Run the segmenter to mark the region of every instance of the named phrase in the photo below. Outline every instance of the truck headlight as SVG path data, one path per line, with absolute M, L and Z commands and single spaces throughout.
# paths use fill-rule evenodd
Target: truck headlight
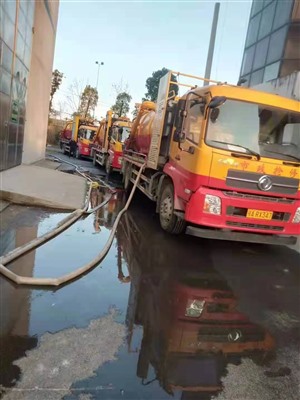
M 220 215 L 221 213 L 221 200 L 218 196 L 210 195 L 206 195 L 205 197 L 203 211 L 206 213 L 214 214 L 216 215 Z
M 205 301 L 203 300 L 189 299 L 187 303 L 186 311 L 185 312 L 185 316 L 190 317 L 200 317 L 204 309 L 205 303 Z
M 300 207 L 298 207 L 295 213 L 294 218 L 293 217 L 292 223 L 300 223 Z

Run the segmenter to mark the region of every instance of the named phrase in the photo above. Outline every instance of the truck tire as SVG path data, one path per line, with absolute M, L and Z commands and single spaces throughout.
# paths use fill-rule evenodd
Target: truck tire
M 75 153 L 76 160 L 77 159 L 81 159 L 81 155 L 79 151 L 79 149 L 77 146 Z
M 110 158 L 111 157 L 107 156 L 105 164 L 105 170 L 107 174 L 108 177 L 111 174 L 112 170 Z
M 131 191 L 133 185 L 131 181 L 130 182 L 131 170 L 131 165 L 128 163 L 127 162 L 124 168 L 123 178 L 123 182 L 124 188 L 127 193 Z
M 160 224 L 162 229 L 172 234 L 179 234 L 183 232 L 185 228 L 185 221 L 177 216 L 174 212 L 174 190 L 173 186 L 171 182 L 166 182 L 163 187 L 159 202 L 159 210 Z
M 96 151 L 94 151 L 93 156 L 93 165 L 96 166 L 97 166 L 96 157 Z

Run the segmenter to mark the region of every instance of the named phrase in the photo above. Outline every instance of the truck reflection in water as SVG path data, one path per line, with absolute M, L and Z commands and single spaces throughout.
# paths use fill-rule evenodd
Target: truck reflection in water
M 272 357 L 275 345 L 272 336 L 258 325 L 251 322 L 246 315 L 238 310 L 238 302 L 234 294 L 222 276 L 214 270 L 208 253 L 204 245 L 190 238 L 180 236 L 172 237 L 158 230 L 156 223 L 145 210 L 138 211 L 138 207 L 133 207 L 123 218 L 117 235 L 119 248 L 127 264 L 130 276 L 126 280 L 131 282 L 126 319 L 128 330 L 128 349 L 131 349 L 136 326 L 143 326 L 143 337 L 139 353 L 136 373 L 144 385 L 149 385 L 156 380 L 169 395 L 179 390 L 183 399 L 209 399 L 222 390 L 221 378 L 226 375 L 226 367 L 228 363 L 239 364 L 243 357 L 251 357 L 255 363 L 264 364 Z M 124 275 L 120 262 L 118 275 Z M 150 364 L 155 372 L 155 378 L 150 371 Z
M 94 208 L 109 198 L 110 198 L 106 206 L 100 208 L 94 212 L 94 219 L 93 226 L 94 224 L 95 233 L 101 232 L 101 227 L 111 228 L 118 214 L 124 206 L 125 202 L 125 193 L 121 190 L 117 190 L 112 194 L 104 187 L 100 187 L 100 188 L 92 190 L 90 204 L 91 202 L 91 208 Z

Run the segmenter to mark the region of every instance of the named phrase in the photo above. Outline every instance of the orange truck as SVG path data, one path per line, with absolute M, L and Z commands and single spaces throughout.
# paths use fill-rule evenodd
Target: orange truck
M 101 122 L 94 140 L 92 151 L 93 164 L 96 165 L 104 166 L 108 175 L 113 171 L 121 171 L 124 142 L 128 137 L 130 132 L 131 124 L 130 120 L 126 117 L 114 117 L 112 111 L 108 111 L 106 117 Z
M 211 81 L 211 85 L 200 87 L 183 83 L 183 79 L 205 80 L 194 76 L 171 71 L 160 79 L 157 103 L 144 102 L 134 123 L 124 152 L 122 169 L 124 186 L 127 190 L 135 180 L 139 168 L 145 165 L 138 187 L 145 195 L 155 202 L 161 226 L 165 231 L 176 234 L 183 232 L 199 237 L 273 244 L 295 244 L 300 232 L 300 193 L 299 188 L 300 166 L 300 101 L 242 87 Z M 191 87 L 189 91 L 181 97 L 176 97 L 174 91 L 170 93 L 170 85 L 175 84 Z M 181 83 L 172 82 L 172 73 L 180 77 Z
M 74 119 L 67 122 L 65 127 L 60 135 L 60 146 L 64 154 L 69 153 L 77 158 L 86 157 L 91 157 L 91 148 L 98 128 L 93 121 L 86 120 L 79 116 L 74 116 Z

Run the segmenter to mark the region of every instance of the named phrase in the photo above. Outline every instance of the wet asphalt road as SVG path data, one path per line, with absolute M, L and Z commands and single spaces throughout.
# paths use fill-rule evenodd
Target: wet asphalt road
M 58 399 L 73 400 L 102 399 L 167 399 L 173 396 L 177 399 L 276 400 L 299 399 L 299 368 L 300 316 L 299 293 L 300 273 L 299 246 L 293 248 L 204 240 L 186 236 L 170 236 L 161 231 L 153 204 L 141 195 L 137 195 L 119 227 L 112 248 L 102 264 L 80 279 L 59 289 L 51 290 L 16 286 L 0 277 L 1 315 L 0 327 L 1 343 L 0 381 L 3 399 Z M 75 269 L 92 259 L 102 248 L 108 236 L 112 225 L 125 200 L 124 193 L 119 189 L 104 209 L 77 222 L 58 237 L 12 263 L 9 267 L 21 275 L 50 277 L 59 276 Z M 9 206 L 1 215 L 1 255 L 47 231 L 63 218 L 64 214 L 29 207 Z M 92 206 L 103 201 L 107 194 L 101 191 L 93 191 Z

